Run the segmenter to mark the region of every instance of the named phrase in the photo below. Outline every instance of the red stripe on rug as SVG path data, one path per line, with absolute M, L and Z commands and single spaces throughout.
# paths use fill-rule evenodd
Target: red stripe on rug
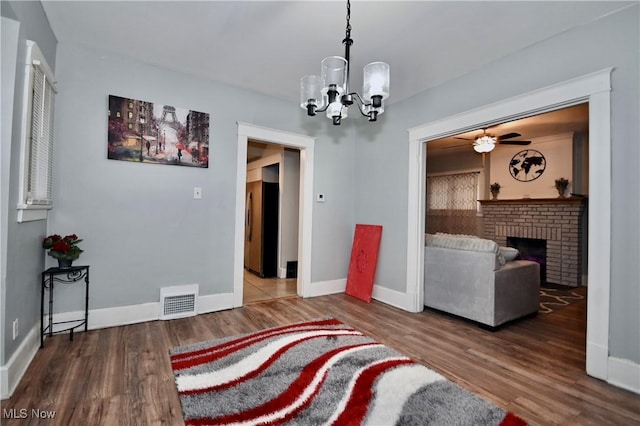
M 313 339 L 322 338 L 326 338 L 326 335 L 317 335 L 315 336 L 309 336 L 286 345 L 279 349 L 260 366 L 243 376 L 237 378 L 225 383 L 209 387 L 183 391 L 179 391 L 180 395 L 195 395 L 234 387 L 257 376 L 269 368 L 273 364 L 287 351 L 291 348 Z M 335 337 L 335 334 L 332 334 L 328 337 Z M 343 349 L 339 347 L 336 351 Z
M 258 338 L 262 336 L 271 334 L 287 330 L 294 330 L 302 327 L 336 325 L 346 325 L 341 322 L 333 318 L 329 319 L 296 324 L 272 328 L 254 333 L 226 342 L 222 344 L 193 351 L 186 352 L 178 354 L 171 355 L 170 358 L 173 361 L 178 361 L 187 358 L 210 352 L 219 348 L 223 348 L 235 345 L 244 341 Z
M 527 426 L 527 422 L 522 419 L 514 414 L 508 411 L 505 417 L 500 424 L 500 426 Z
M 246 342 L 235 347 L 227 349 L 223 351 L 214 353 L 201 355 L 200 357 L 193 359 L 172 363 L 172 368 L 176 371 L 182 370 L 201 365 L 207 364 L 235 353 L 248 348 L 259 343 L 278 336 L 294 335 L 309 332 L 332 332 L 331 335 L 337 335 L 332 333 L 336 331 L 342 331 L 349 335 L 355 335 L 354 332 L 358 333 L 357 336 L 362 334 L 352 329 L 306 328 L 303 330 L 299 330 L 285 331 L 251 341 Z M 325 336 L 329 334 L 322 334 L 321 336 Z
M 412 364 L 416 364 L 413 360 L 407 359 L 405 360 L 393 360 L 382 362 L 367 368 L 361 374 L 356 381 L 352 390 L 351 395 L 344 409 L 337 419 L 332 424 L 338 426 L 362 425 L 369 408 L 370 403 L 373 397 L 373 386 L 378 377 L 389 370 L 401 365 Z
M 228 347 L 225 349 L 221 347 L 209 348 L 207 352 L 191 358 L 179 361 L 172 361 L 172 368 L 176 371 L 182 370 L 215 361 L 215 360 L 223 358 L 229 355 L 266 340 L 274 337 L 293 333 L 295 334 L 303 332 L 332 330 L 334 329 L 322 328 L 306 328 L 303 330 L 288 330 L 261 336 L 252 339 L 248 339 L 244 342 L 238 342 L 232 347 Z M 354 329 L 344 329 L 345 331 L 354 332 Z
M 275 398 L 261 405 L 242 412 L 230 414 L 214 418 L 204 418 L 190 419 L 185 422 L 188 424 L 198 425 L 217 424 L 228 424 L 236 422 L 250 421 L 257 418 L 270 415 L 291 405 L 298 399 L 299 399 L 312 382 L 318 371 L 334 356 L 340 353 L 351 349 L 375 345 L 380 345 L 376 342 L 359 344 L 342 347 L 330 351 L 323 354 L 305 366 L 296 380 L 282 393 Z M 260 424 L 281 424 L 293 418 L 310 404 L 320 391 L 328 373 L 329 369 L 326 370 L 318 384 L 309 397 L 304 402 L 294 409 L 278 418 L 271 421 L 260 422 Z

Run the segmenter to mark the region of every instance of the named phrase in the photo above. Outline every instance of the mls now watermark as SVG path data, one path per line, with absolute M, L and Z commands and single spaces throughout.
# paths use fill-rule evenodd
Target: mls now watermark
M 43 410 L 35 408 L 29 409 L 24 408 L 20 409 L 15 408 L 11 409 L 3 409 L 3 418 L 8 419 L 25 419 L 29 418 L 44 419 L 54 419 L 56 415 L 56 411 L 50 410 Z

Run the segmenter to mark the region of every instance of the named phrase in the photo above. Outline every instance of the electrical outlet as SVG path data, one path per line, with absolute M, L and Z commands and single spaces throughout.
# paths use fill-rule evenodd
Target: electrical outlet
M 201 199 L 202 197 L 202 191 L 201 187 L 194 187 L 194 199 Z
M 19 322 L 17 317 L 13 322 L 13 340 L 14 340 L 18 337 L 19 333 Z

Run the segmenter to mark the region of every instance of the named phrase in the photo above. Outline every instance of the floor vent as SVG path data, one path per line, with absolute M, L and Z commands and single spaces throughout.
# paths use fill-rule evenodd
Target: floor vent
M 166 287 L 160 289 L 160 309 L 161 307 L 160 319 L 165 320 L 187 317 L 197 315 L 197 309 L 196 305 L 199 287 L 197 284 L 190 285 Z

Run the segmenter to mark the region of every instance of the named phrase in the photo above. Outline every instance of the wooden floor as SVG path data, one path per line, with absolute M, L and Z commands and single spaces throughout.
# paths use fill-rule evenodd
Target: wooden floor
M 584 300 L 559 311 L 518 322 L 495 332 L 484 330 L 471 323 L 432 311 L 410 314 L 378 302 L 368 304 L 342 294 L 307 299 L 288 298 L 247 305 L 243 308 L 169 321 L 157 321 L 79 333 L 71 343 L 65 334 L 45 340 L 45 347 L 39 351 L 11 399 L 2 402 L 3 425 L 182 425 L 181 411 L 167 352 L 173 347 L 310 319 L 333 316 L 441 373 L 453 381 L 537 425 L 625 425 L 640 424 L 640 396 L 589 377 L 584 373 L 586 316 Z M 31 409 L 56 411 L 54 420 L 40 420 L 31 417 Z M 18 420 L 6 418 L 11 409 L 29 411 L 26 419 Z
M 297 296 L 297 278 L 284 279 L 278 278 L 262 278 L 251 272 L 244 270 L 243 274 L 243 304 L 247 304 L 257 302 L 261 302 L 280 298 Z

